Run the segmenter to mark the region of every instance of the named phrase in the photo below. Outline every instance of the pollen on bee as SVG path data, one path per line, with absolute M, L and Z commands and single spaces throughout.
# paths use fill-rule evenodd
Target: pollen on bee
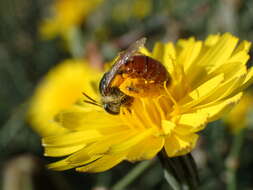
M 122 84 L 124 80 L 124 77 L 121 75 L 116 75 L 113 81 L 112 82 L 111 86 L 113 87 L 117 87 L 121 85 L 119 84 Z
M 137 98 L 148 97 L 155 97 L 160 95 L 164 89 L 162 84 L 158 84 L 153 81 L 148 81 L 144 79 L 138 78 L 129 78 L 125 80 L 124 81 L 119 87 L 120 90 L 127 95 L 130 96 Z

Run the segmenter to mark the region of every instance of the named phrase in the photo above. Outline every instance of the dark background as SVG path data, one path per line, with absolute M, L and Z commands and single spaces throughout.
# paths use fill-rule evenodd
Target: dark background
M 73 171 L 60 172 L 48 171 L 42 166 L 50 161 L 43 157 L 43 152 L 40 142 L 40 138 L 34 133 L 25 120 L 26 103 L 40 79 L 55 65 L 64 59 L 73 57 L 73 53 L 63 46 L 63 40 L 60 36 L 49 40 L 42 40 L 38 33 L 38 25 L 46 15 L 50 0 L 11 0 L 7 1 L 1 0 L 0 5 L 0 162 L 1 172 L 0 189 L 6 184 L 6 180 L 12 180 L 12 184 L 20 180 L 24 183 L 19 186 L 19 190 L 48 189 L 77 190 L 94 188 L 99 186 L 109 187 L 118 181 L 135 166 L 135 164 L 123 163 L 109 171 L 99 174 L 78 173 Z M 127 20 L 119 20 L 111 14 L 113 7 L 117 4 L 124 2 L 127 8 L 134 0 L 107 0 L 84 21 L 80 28 L 83 36 L 84 56 L 89 57 L 91 44 L 96 50 L 98 55 L 105 61 L 112 59 L 120 49 L 124 48 L 141 36 L 147 36 L 149 48 L 156 41 L 174 41 L 179 38 L 195 36 L 199 39 L 204 39 L 208 34 L 230 32 L 244 40 L 253 41 L 253 0 L 150 0 L 152 5 L 150 12 L 143 19 L 130 15 Z M 201 182 L 201 189 L 223 189 L 229 186 L 226 181 L 227 159 L 234 137 L 228 132 L 225 124 L 220 120 L 209 125 L 205 131 L 201 133 L 202 138 L 194 154 L 199 167 Z M 253 157 L 252 150 L 253 134 L 250 125 L 246 132 L 241 151 L 237 176 L 238 189 L 253 189 Z M 144 173 L 127 188 L 132 190 L 139 189 L 169 189 L 164 178 L 160 164 L 156 162 L 151 168 Z M 5 187 L 4 190 L 13 190 Z

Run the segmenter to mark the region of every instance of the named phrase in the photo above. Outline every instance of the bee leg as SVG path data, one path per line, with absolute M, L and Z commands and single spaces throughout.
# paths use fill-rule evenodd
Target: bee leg
M 126 89 L 131 92 L 138 93 L 139 93 L 139 90 L 136 88 L 132 86 L 127 86 Z
M 130 108 L 127 108 L 128 111 L 131 115 L 132 112 Z

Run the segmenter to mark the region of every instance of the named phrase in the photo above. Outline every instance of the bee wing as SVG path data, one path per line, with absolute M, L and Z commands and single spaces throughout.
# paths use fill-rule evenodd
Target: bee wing
M 136 41 L 136 42 L 129 46 L 129 48 L 122 53 L 121 53 L 119 57 L 119 62 L 121 59 L 123 63 L 125 62 L 136 53 L 137 53 L 139 49 L 145 45 L 146 39 L 145 37 L 144 37 L 140 39 Z M 115 65 L 118 64 L 116 61 Z
M 145 37 L 144 37 L 140 39 L 136 41 L 136 42 L 129 46 L 129 48 L 124 51 L 123 52 L 119 54 L 118 58 L 112 68 L 110 72 L 109 73 L 107 83 L 108 81 L 108 86 L 117 73 L 120 67 L 128 61 L 134 54 L 138 52 L 139 49 L 145 45 L 146 39 Z

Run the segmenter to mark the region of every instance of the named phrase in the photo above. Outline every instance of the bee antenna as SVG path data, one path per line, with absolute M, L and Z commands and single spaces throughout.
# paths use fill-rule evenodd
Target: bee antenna
M 82 92 L 83 95 L 87 98 L 94 103 L 98 104 L 98 102 L 86 94 L 87 93 Z
M 85 100 L 84 101 L 84 102 L 90 104 L 101 107 L 102 105 L 97 103 Z

